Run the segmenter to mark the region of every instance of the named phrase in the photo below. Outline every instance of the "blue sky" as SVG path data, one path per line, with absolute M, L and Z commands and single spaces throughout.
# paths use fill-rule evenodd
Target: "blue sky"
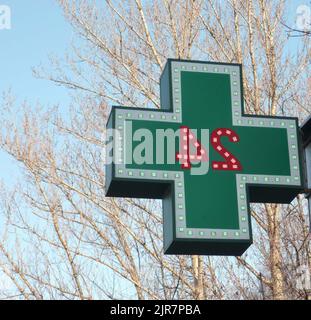
M 12 30 L 0 30 L 0 93 L 11 87 L 15 95 L 21 100 L 26 99 L 30 102 L 34 103 L 38 101 L 51 104 L 60 102 L 64 103 L 68 103 L 68 96 L 66 90 L 47 81 L 36 79 L 32 76 L 32 67 L 38 66 L 41 62 L 44 66 L 48 66 L 48 55 L 52 53 L 62 57 L 68 47 L 73 36 L 73 32 L 70 26 L 65 20 L 60 9 L 54 0 L 0 0 L 0 4 L 9 5 L 12 11 Z M 311 1 L 303 0 L 293 0 L 288 8 L 289 15 L 288 24 L 294 26 L 296 8 L 302 4 L 309 4 L 311 7 Z
M 65 20 L 60 9 L 54 0 L 0 0 L 0 5 L 7 5 L 11 8 L 12 16 L 12 30 L 0 30 L 0 99 L 3 92 L 11 88 L 13 96 L 17 97 L 17 103 L 21 103 L 25 100 L 31 104 L 35 104 L 39 102 L 43 105 L 50 105 L 58 104 L 66 106 L 70 103 L 70 98 L 66 89 L 55 85 L 51 82 L 34 78 L 32 74 L 32 68 L 41 64 L 48 67 L 48 55 L 51 54 L 62 57 L 69 47 L 74 35 L 70 26 Z M 10 186 L 18 176 L 18 169 L 12 159 L 0 150 L 0 180 L 4 180 L 7 186 Z M 296 9 L 299 5 L 306 4 L 311 5 L 310 1 L 293 0 L 288 8 L 288 25 L 294 27 L 294 23 L 296 14 Z M 289 49 L 295 53 L 297 40 L 293 39 Z M 129 290 L 127 287 L 123 287 L 124 290 Z
M 65 20 L 60 9 L 54 0 L 9 0 L 11 1 L 0 0 L 0 5 L 8 5 L 11 9 L 11 30 L 0 30 L 0 97 L 4 91 L 6 91 L 11 88 L 13 94 L 17 99 L 17 104 L 25 101 L 35 104 L 39 102 L 44 105 L 64 104 L 68 104 L 70 100 L 66 90 L 48 81 L 34 78 L 32 72 L 32 68 L 41 64 L 48 67 L 48 55 L 51 54 L 62 57 L 68 48 L 73 37 L 73 33 L 71 27 Z M 12 159 L 0 150 L 0 177 L 9 182 L 17 173 L 16 167 L 13 163 Z
M 26 0 L 28 1 L 14 0 L 6 1 L 0 0 L 0 4 L 6 4 L 10 6 L 12 13 L 12 30 L 0 30 L 1 51 L 0 49 L 0 68 L 1 72 L 0 83 L 0 92 L 11 86 L 18 98 L 22 99 L 26 98 L 31 102 L 35 102 L 39 99 L 42 103 L 48 103 L 61 102 L 66 96 L 66 90 L 56 86 L 51 83 L 33 78 L 31 68 L 40 64 L 41 62 L 47 64 L 47 56 L 51 53 L 62 56 L 69 44 L 73 34 L 71 28 L 66 22 L 59 7 L 57 5 L 54 0 Z
M 12 30 L 0 30 L 0 95 L 11 87 L 14 96 L 17 97 L 17 104 L 25 100 L 31 103 L 35 104 L 39 102 L 44 105 L 51 105 L 55 104 L 68 105 L 70 99 L 66 89 L 55 85 L 51 82 L 34 78 L 32 74 L 32 68 L 41 64 L 48 67 L 48 54 L 57 55 L 61 57 L 65 54 L 74 35 L 70 26 L 65 20 L 60 9 L 54 0 L 0 0 L 0 5 L 6 5 L 10 6 L 12 13 Z M 11 180 L 17 172 L 16 168 L 9 157 L 0 150 L 0 179 Z M 306 4 L 311 5 L 309 1 L 293 0 L 288 7 L 288 25 L 294 26 L 296 10 L 299 5 Z M 296 40 L 293 39 L 292 44 L 288 50 L 294 49 Z

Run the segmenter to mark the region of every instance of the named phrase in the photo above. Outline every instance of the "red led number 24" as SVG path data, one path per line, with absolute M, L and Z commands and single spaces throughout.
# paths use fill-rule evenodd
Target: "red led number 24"
M 221 142 L 221 137 L 227 137 L 231 142 L 235 143 L 239 141 L 239 137 L 233 130 L 225 128 L 218 128 L 212 132 L 211 137 L 211 145 L 214 149 L 217 152 L 223 157 L 225 161 L 212 161 L 212 169 L 216 170 L 239 171 L 243 169 L 238 159 L 223 146 Z M 182 126 L 180 132 L 181 148 L 180 152 L 177 153 L 176 157 L 179 161 L 183 169 L 191 169 L 191 161 L 208 161 L 208 157 L 206 151 L 188 127 Z M 196 151 L 194 154 L 190 153 L 190 144 L 194 146 Z

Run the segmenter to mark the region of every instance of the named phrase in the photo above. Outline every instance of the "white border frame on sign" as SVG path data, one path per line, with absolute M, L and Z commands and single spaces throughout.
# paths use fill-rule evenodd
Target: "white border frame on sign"
M 175 193 L 175 214 L 176 238 L 203 239 L 249 240 L 251 236 L 250 229 L 249 213 L 246 184 L 290 186 L 301 186 L 300 176 L 299 151 L 296 122 L 292 119 L 285 119 L 245 116 L 243 114 L 241 94 L 241 82 L 240 67 L 236 65 L 219 64 L 177 61 L 171 61 L 171 88 L 173 92 L 173 111 L 150 111 L 134 109 L 116 109 L 116 115 L 115 126 L 122 135 L 118 139 L 114 139 L 114 148 L 119 151 L 114 153 L 115 169 L 115 178 L 122 178 L 131 179 L 173 181 Z M 263 175 L 241 174 L 236 174 L 237 193 L 239 213 L 239 224 L 240 228 L 235 230 L 229 229 L 212 229 L 186 228 L 186 221 L 184 171 L 147 170 L 131 169 L 126 168 L 125 164 L 125 160 L 127 156 L 127 150 L 131 149 L 124 145 L 125 137 L 128 136 L 128 127 L 126 124 L 128 120 L 135 120 L 154 121 L 174 123 L 182 123 L 181 88 L 181 72 L 194 72 L 230 74 L 232 110 L 232 122 L 234 126 L 247 126 L 273 128 L 282 128 L 287 129 L 287 133 L 289 149 L 291 174 L 290 176 L 279 176 Z

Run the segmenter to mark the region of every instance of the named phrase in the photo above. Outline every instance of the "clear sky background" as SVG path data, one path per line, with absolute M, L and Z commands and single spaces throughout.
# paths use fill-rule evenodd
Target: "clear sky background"
M 12 30 L 0 30 L 0 95 L 5 91 L 11 88 L 14 96 L 17 97 L 17 103 L 21 103 L 25 100 L 30 103 L 35 103 L 39 102 L 44 105 L 50 105 L 58 104 L 67 106 L 70 100 L 67 90 L 48 81 L 34 78 L 32 74 L 32 68 L 41 64 L 48 68 L 48 55 L 51 54 L 62 57 L 68 48 L 74 36 L 71 27 L 65 20 L 60 9 L 54 0 L 0 0 L 0 5 L 6 5 L 10 6 L 12 13 Z M 16 167 L 11 159 L 0 150 L 0 178 L 7 182 L 13 179 L 17 173 Z M 293 0 L 288 8 L 288 25 L 295 27 L 296 10 L 299 5 L 306 4 L 311 5 L 309 1 Z M 295 39 L 289 49 L 295 50 Z
M 11 9 L 11 30 L 0 30 L 0 97 L 4 91 L 11 89 L 13 96 L 17 98 L 18 105 L 24 101 L 34 105 L 39 102 L 43 105 L 66 104 L 70 102 L 67 90 L 48 81 L 35 78 L 32 73 L 32 68 L 40 65 L 49 66 L 48 57 L 49 54 L 57 55 L 61 57 L 65 54 L 73 37 L 73 33 L 71 27 L 65 20 L 60 9 L 54 0 L 0 0 L 0 5 L 8 5 Z M 2 151 L 0 151 L 0 176 L 5 182 L 9 182 L 16 177 L 18 172 L 13 160 Z
M 69 48 L 71 40 L 75 37 L 71 27 L 66 21 L 62 14 L 62 12 L 54 0 L 0 0 L 0 5 L 7 5 L 11 8 L 12 16 L 12 26 L 11 30 L 0 30 L 0 99 L 3 92 L 11 89 L 13 94 L 17 99 L 17 105 L 26 100 L 29 104 L 37 104 L 38 102 L 44 106 L 58 104 L 66 109 L 70 101 L 67 89 L 57 86 L 51 82 L 44 80 L 34 78 L 32 72 L 32 68 L 42 64 L 48 69 L 49 64 L 47 55 L 51 54 L 63 57 Z M 19 170 L 13 159 L 0 150 L 0 179 L 9 187 L 17 179 Z M 287 24 L 295 28 L 296 10 L 299 5 L 306 4 L 311 6 L 310 0 L 306 1 L 293 0 L 288 8 L 288 15 Z M 294 38 L 288 49 L 296 52 L 296 41 Z M 128 290 L 125 285 L 122 290 Z M 8 282 L 8 286 L 12 285 Z

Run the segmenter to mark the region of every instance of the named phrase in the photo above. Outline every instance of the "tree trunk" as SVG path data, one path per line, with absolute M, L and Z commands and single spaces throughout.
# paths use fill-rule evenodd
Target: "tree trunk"
M 266 205 L 268 217 L 269 236 L 270 242 L 270 266 L 272 285 L 272 293 L 273 299 L 277 300 L 281 300 L 285 299 L 283 284 L 284 278 L 283 280 L 282 265 L 281 247 L 280 228 L 280 205 Z
M 205 297 L 204 291 L 203 276 L 203 260 L 201 256 L 199 256 L 195 255 L 197 256 L 192 256 L 192 261 L 194 280 L 194 299 L 199 300 L 203 300 Z

